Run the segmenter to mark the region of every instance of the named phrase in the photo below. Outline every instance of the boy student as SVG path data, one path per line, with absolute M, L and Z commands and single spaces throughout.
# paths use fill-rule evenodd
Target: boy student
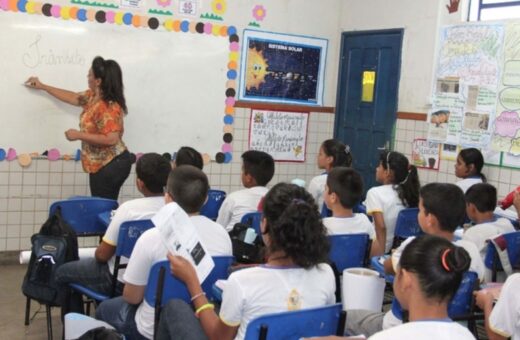
M 367 233 L 371 239 L 375 239 L 375 233 L 373 225 L 365 214 L 353 213 L 353 207 L 360 202 L 363 191 L 363 182 L 361 176 L 354 169 L 343 167 L 333 168 L 328 174 L 324 194 L 324 201 L 327 206 L 332 212 L 332 217 L 323 218 L 323 223 L 327 230 L 329 235 L 342 234 Z
M 144 197 L 125 202 L 117 209 L 100 243 L 95 252 L 95 258 L 89 258 L 67 263 L 59 267 L 56 273 L 56 281 L 63 287 L 62 294 L 70 294 L 67 288 L 69 283 L 79 283 L 105 295 L 111 293 L 112 282 L 111 277 L 114 268 L 115 254 L 120 226 L 124 222 L 134 220 L 150 219 L 158 210 L 164 206 L 163 189 L 166 183 L 171 167 L 168 160 L 156 153 L 148 153 L 140 157 L 136 164 L 136 187 Z M 83 308 L 81 294 L 71 293 L 70 306 L 70 311 L 82 312 Z M 68 311 L 66 305 L 64 311 Z
M 464 232 L 462 239 L 474 243 L 478 248 L 483 260 L 486 253 L 486 247 L 487 241 L 501 234 L 515 231 L 511 222 L 505 218 L 498 218 L 494 216 L 494 210 L 497 204 L 497 192 L 495 187 L 487 183 L 479 183 L 473 185 L 467 190 L 465 195 L 466 207 L 466 211 L 467 215 L 475 225 L 472 226 Z
M 243 186 L 247 189 L 236 191 L 227 196 L 222 205 L 219 211 L 218 217 L 216 222 L 224 227 L 228 232 L 232 230 L 234 225 L 240 221 L 243 215 L 247 213 L 256 211 L 262 197 L 266 194 L 268 190 L 266 186 L 272 178 L 274 174 L 275 167 L 273 157 L 266 153 L 261 151 L 250 150 L 243 153 L 242 158 L 243 161 L 241 178 Z
M 476 272 L 481 281 L 484 275 L 484 265 L 476 246 L 470 242 L 460 240 L 453 242 L 455 229 L 463 223 L 465 216 L 465 208 L 464 195 L 461 189 L 454 184 L 440 183 L 430 183 L 420 188 L 420 194 L 418 220 L 421 228 L 424 233 L 444 238 L 450 241 L 455 245 L 464 248 L 471 257 L 470 271 Z M 346 311 L 349 316 L 346 327 L 349 334 L 363 334 L 370 336 L 379 331 L 402 324 L 402 320 L 398 319 L 391 310 L 385 314 L 361 310 Z M 389 274 L 395 275 L 402 252 L 415 237 L 410 237 L 401 244 L 384 263 L 385 271 Z
M 115 327 L 118 332 L 122 333 L 129 339 L 152 339 L 154 326 L 154 308 L 143 301 L 146 286 L 150 269 L 155 262 L 166 259 L 168 251 L 163 237 L 158 228 L 152 228 L 141 235 L 137 242 L 124 274 L 125 285 L 123 296 L 102 302 L 96 311 L 96 318 L 103 320 Z M 226 231 L 214 222 L 198 214 L 200 209 L 206 200 L 209 187 L 207 176 L 199 169 L 189 165 L 181 165 L 172 170 L 168 178 L 166 192 L 163 198 L 167 204 L 177 204 L 188 214 L 200 238 L 206 249 L 211 256 L 232 255 L 232 247 L 230 238 Z M 156 224 L 156 216 L 151 220 Z M 162 209 L 157 215 L 161 214 Z

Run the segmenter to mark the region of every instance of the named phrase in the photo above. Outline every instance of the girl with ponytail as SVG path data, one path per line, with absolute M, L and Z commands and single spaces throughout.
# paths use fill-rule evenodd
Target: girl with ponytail
M 333 272 L 327 263 L 329 247 L 326 232 L 312 196 L 304 189 L 293 184 L 279 183 L 270 190 L 265 197 L 261 227 L 262 237 L 267 249 L 267 261 L 265 265 L 241 270 L 232 273 L 224 286 L 222 303 L 219 316 L 205 297 L 195 272 L 191 264 L 181 257 L 168 255 L 173 275 L 185 283 L 192 297 L 193 308 L 179 300 L 171 301 L 162 313 L 157 339 L 181 338 L 186 339 L 243 339 L 248 322 L 257 317 L 266 314 L 315 307 L 335 303 L 335 280 Z
M 378 167 L 376 169 L 376 180 L 383 185 L 371 188 L 367 193 L 365 204 L 367 209 L 367 214 L 373 216 L 376 233 L 376 242 L 379 247 L 380 254 L 389 252 L 393 243 L 395 227 L 397 216 L 402 209 L 409 207 L 417 207 L 419 200 L 419 191 L 420 185 L 416 167 L 410 164 L 408 160 L 403 154 L 393 151 L 386 151 L 381 153 Z

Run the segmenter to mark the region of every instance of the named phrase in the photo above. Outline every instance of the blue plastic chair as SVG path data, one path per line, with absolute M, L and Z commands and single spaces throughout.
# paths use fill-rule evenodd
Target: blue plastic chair
M 208 192 L 208 196 L 207 201 L 200 210 L 200 214 L 210 219 L 215 220 L 217 219 L 219 210 L 222 204 L 226 197 L 226 193 L 224 191 L 211 189 Z
M 514 267 L 520 265 L 520 231 L 516 231 L 508 233 L 502 235 L 505 239 L 507 243 L 507 251 L 510 263 Z M 486 268 L 490 269 L 492 274 L 491 282 L 496 282 L 498 272 L 503 270 L 498 254 L 493 244 L 490 241 L 487 246 L 487 249 L 484 261 Z
M 339 303 L 333 305 L 287 312 L 270 314 L 261 316 L 248 323 L 244 340 L 268 340 L 281 339 L 296 340 L 305 337 L 336 335 L 342 336 L 344 332 L 346 317 L 346 312 L 342 310 L 342 305 Z
M 138 239 L 145 231 L 155 226 L 154 225 L 151 220 L 136 220 L 134 221 L 126 221 L 121 224 L 118 236 L 118 240 L 116 248 L 115 257 L 114 271 L 112 274 L 112 290 L 110 294 L 102 294 L 80 284 L 72 283 L 70 285 L 73 289 L 84 295 L 88 298 L 97 302 L 101 302 L 115 296 L 118 274 L 120 269 L 126 268 L 127 264 L 121 264 L 121 257 L 129 258 Z M 90 311 L 90 304 L 87 304 L 87 315 Z
M 396 222 L 396 225 L 394 235 L 394 240 L 392 248 L 397 248 L 403 240 L 409 237 L 414 236 L 418 236 L 423 233 L 418 222 L 418 216 L 419 208 L 405 208 L 399 212 Z
M 260 224 L 261 224 L 262 214 L 261 212 L 252 212 L 250 213 L 246 213 L 241 219 L 241 223 L 249 225 L 250 227 L 254 229 L 257 235 L 261 235 Z
M 161 309 L 170 299 L 180 299 L 191 305 L 191 296 L 185 284 L 173 276 L 170 272 L 170 264 L 168 260 L 164 260 L 155 263 L 150 270 L 150 272 L 147 285 L 145 289 L 144 300 L 155 309 L 154 318 L 155 322 L 154 324 L 155 330 L 154 334 L 157 334 L 157 327 L 159 323 Z M 224 280 L 228 278 L 229 274 L 229 269 L 234 260 L 234 256 L 216 256 L 211 258 L 214 260 L 215 266 L 211 272 L 201 285 L 203 290 L 206 294 L 206 298 L 211 301 L 217 300 L 213 295 L 213 291 L 212 287 L 217 280 Z
M 329 254 L 329 258 L 341 275 L 344 269 L 356 267 L 365 267 L 368 265 L 368 261 L 371 241 L 368 234 L 362 233 L 357 234 L 328 235 L 328 238 L 331 246 Z
M 321 209 L 321 217 L 323 218 L 330 217 L 332 216 L 332 212 L 327 206 L 324 202 Z
M 382 256 L 376 256 L 372 257 L 370 261 L 371 267 L 379 273 L 381 277 L 384 277 L 386 282 L 389 284 L 393 284 L 394 279 L 394 275 L 389 274 L 385 273 L 384 266 L 383 262 L 391 255 L 384 255 Z
M 118 202 L 114 200 L 94 197 L 90 198 L 74 198 L 67 200 L 57 201 L 50 206 L 49 213 L 49 217 L 54 213 L 57 207 L 61 207 L 61 212 L 64 219 L 76 232 L 78 236 L 102 236 L 106 230 L 106 226 L 99 221 L 98 215 L 103 212 L 114 210 L 118 208 Z

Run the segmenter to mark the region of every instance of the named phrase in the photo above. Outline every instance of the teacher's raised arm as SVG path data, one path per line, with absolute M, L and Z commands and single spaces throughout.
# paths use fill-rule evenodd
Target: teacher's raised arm
M 66 138 L 71 141 L 78 140 L 82 141 L 81 158 L 84 171 L 89 173 L 91 195 L 117 200 L 121 186 L 129 175 L 133 158 L 128 151 L 122 139 L 124 130 L 123 117 L 127 112 L 121 68 L 115 60 L 106 60 L 98 56 L 93 61 L 87 77 L 88 81 L 88 90 L 78 93 L 50 86 L 43 83 L 36 77 L 31 77 L 24 83 L 28 87 L 45 91 L 57 99 L 70 104 L 83 107 L 83 111 L 80 116 L 79 130 L 75 129 L 68 129 L 65 133 Z

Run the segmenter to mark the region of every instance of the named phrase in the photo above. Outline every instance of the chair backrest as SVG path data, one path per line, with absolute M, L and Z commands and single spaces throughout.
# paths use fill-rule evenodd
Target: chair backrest
M 464 274 L 461 283 L 455 294 L 448 305 L 448 316 L 454 320 L 463 320 L 469 318 L 472 312 L 474 305 L 474 301 L 473 292 L 479 288 L 479 281 L 477 273 L 469 271 Z M 403 320 L 403 310 L 398 300 L 394 297 L 392 301 L 392 313 L 399 319 Z
M 506 233 L 502 235 L 505 239 L 507 243 L 507 251 L 510 263 L 513 268 L 517 267 L 520 263 L 520 231 L 516 231 L 514 232 Z M 488 242 L 486 253 L 484 260 L 485 266 L 492 271 L 492 281 L 496 281 L 496 276 L 497 272 L 503 270 L 498 254 L 494 246 L 491 242 Z
M 325 203 L 323 203 L 321 210 L 321 216 L 322 218 L 331 217 L 332 215 L 332 211 L 329 209 Z
M 207 201 L 200 210 L 200 214 L 210 219 L 215 220 L 217 219 L 219 210 L 223 202 L 226 197 L 226 193 L 220 190 L 210 189 L 208 192 L 208 197 Z
M 353 234 L 331 235 L 328 236 L 331 247 L 329 254 L 329 259 L 335 264 L 336 268 L 340 274 L 347 268 L 360 267 L 364 267 L 368 265 L 368 260 L 370 248 L 370 242 L 369 235 L 365 233 L 360 233 L 358 234 Z
M 394 235 L 394 240 L 392 248 L 398 247 L 403 240 L 409 237 L 421 235 L 423 233 L 418 222 L 418 216 L 419 208 L 405 208 L 399 212 L 396 222 L 396 225 Z
M 144 220 L 135 220 L 123 222 L 120 226 L 115 256 L 123 256 L 129 258 L 138 239 L 145 231 L 155 226 L 152 221 L 148 219 Z
M 273 339 L 299 339 L 303 337 L 338 335 L 343 335 L 346 312 L 342 311 L 342 305 L 338 303 L 333 305 L 295 311 L 270 314 L 261 316 L 248 323 L 244 340 Z
M 69 223 L 79 236 L 103 235 L 106 230 L 106 226 L 99 221 L 98 216 L 100 213 L 117 209 L 118 205 L 118 202 L 114 200 L 94 197 L 90 198 L 75 198 L 67 200 L 57 201 L 50 206 L 49 213 L 49 217 L 53 214 L 58 206 L 61 207 L 62 216 L 67 223 Z
M 255 231 L 257 235 L 261 235 L 260 226 L 262 217 L 262 213 L 260 212 L 252 212 L 250 213 L 246 213 L 241 219 L 241 223 L 246 224 L 252 227 Z

